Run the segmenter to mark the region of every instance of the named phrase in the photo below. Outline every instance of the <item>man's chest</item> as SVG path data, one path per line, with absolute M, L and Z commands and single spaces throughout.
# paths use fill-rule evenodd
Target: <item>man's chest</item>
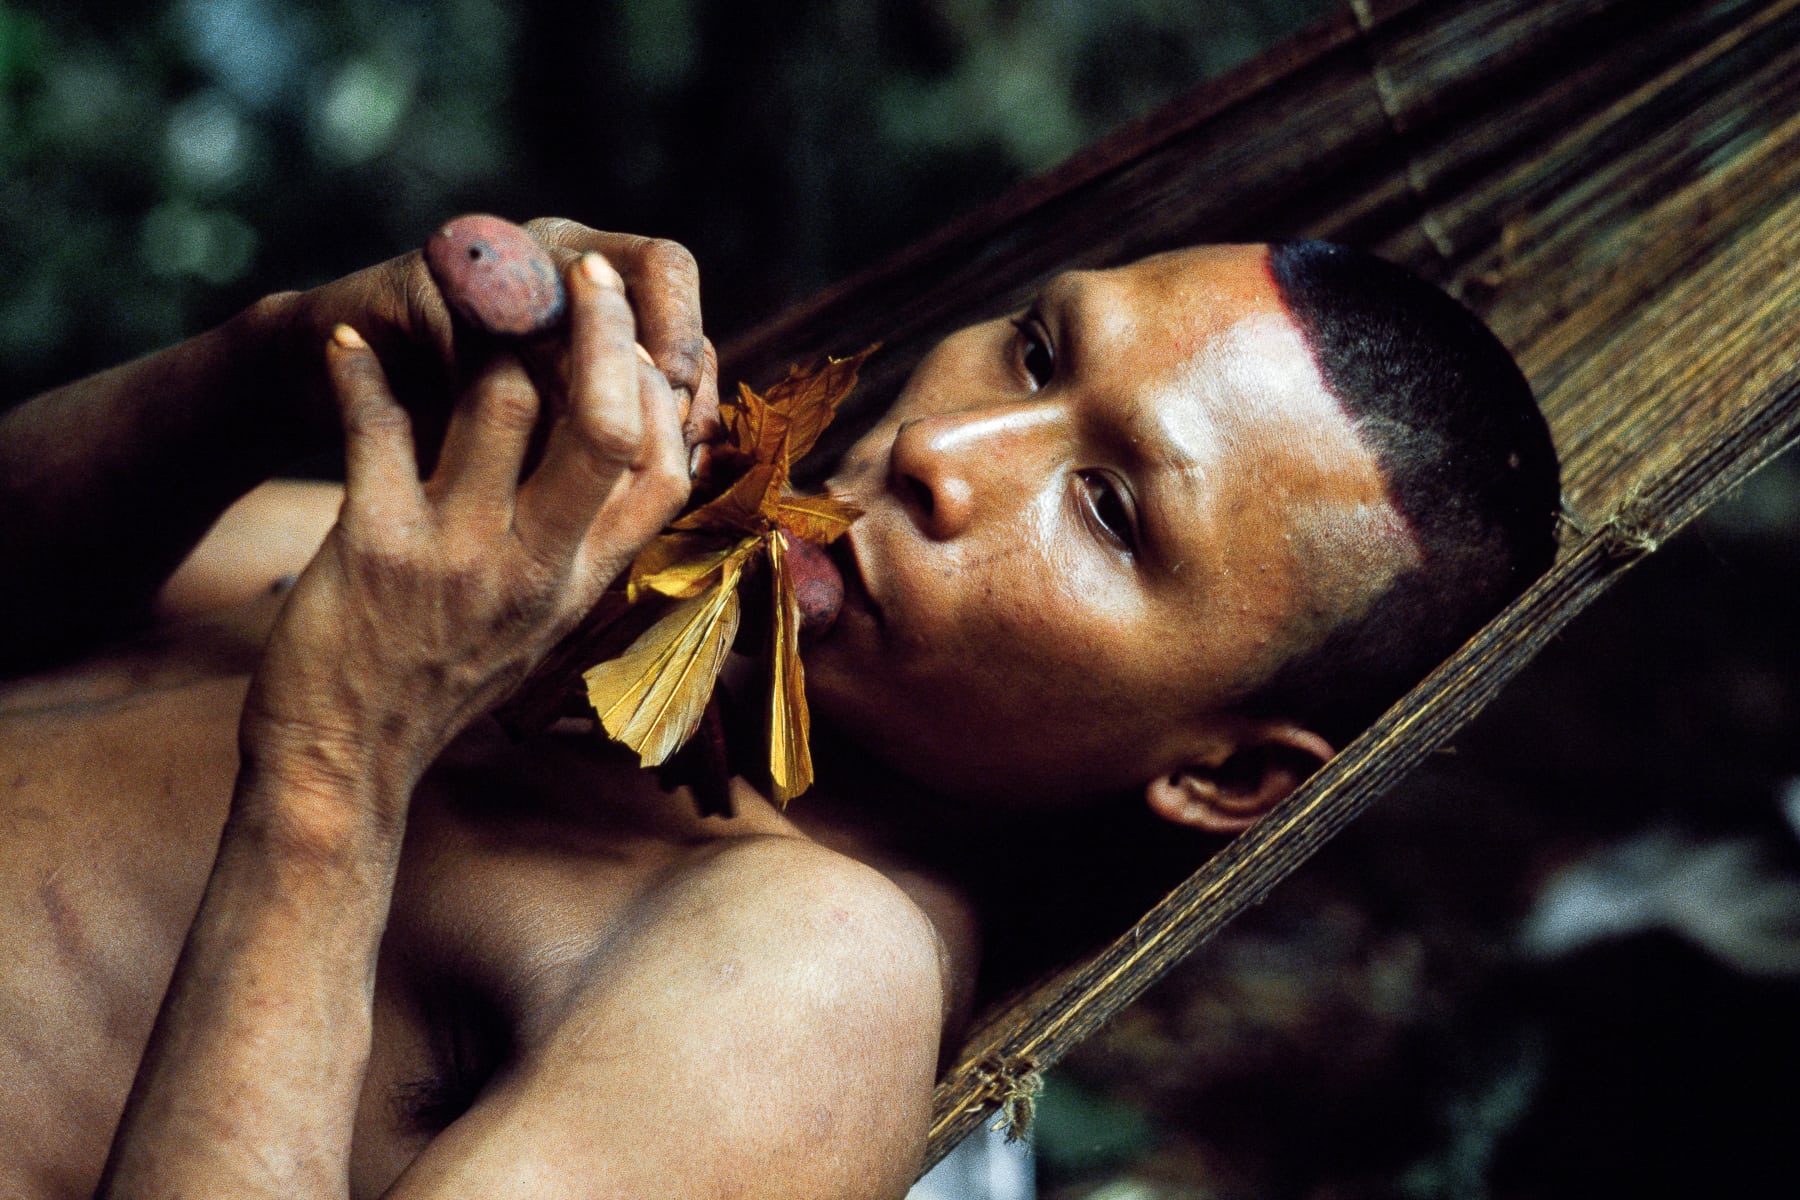
M 431 1141 L 492 1089 L 548 1039 L 557 1022 L 611 985 L 610 965 L 659 905 L 666 884 L 734 835 L 731 822 L 699 822 L 685 798 L 663 794 L 640 773 L 595 766 L 586 751 L 565 755 L 545 746 L 517 747 L 479 733 L 467 739 L 427 776 L 416 797 L 378 972 L 371 1060 L 359 1109 L 353 1164 L 353 1194 L 378 1196 Z

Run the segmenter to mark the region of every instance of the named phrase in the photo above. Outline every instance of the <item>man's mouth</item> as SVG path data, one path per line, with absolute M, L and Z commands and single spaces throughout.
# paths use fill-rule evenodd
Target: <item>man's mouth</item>
M 868 615 L 879 624 L 882 620 L 881 608 L 869 593 L 854 543 L 857 531 L 854 527 L 827 547 L 828 556 L 838 569 L 843 581 L 844 604 Z

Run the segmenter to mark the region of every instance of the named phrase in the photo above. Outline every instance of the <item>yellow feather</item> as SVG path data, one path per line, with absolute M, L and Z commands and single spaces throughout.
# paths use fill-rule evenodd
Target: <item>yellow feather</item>
M 627 598 L 634 603 L 641 598 L 646 589 L 672 598 L 683 599 L 699 595 L 734 559 L 740 563 L 756 550 L 758 539 L 754 536 L 721 543 L 719 534 L 707 532 L 697 533 L 676 532 L 663 534 L 640 554 L 631 567 Z
M 638 753 L 643 767 L 659 766 L 691 736 L 700 719 L 738 628 L 740 607 L 735 590 L 741 573 L 741 559 L 728 560 L 717 585 L 703 594 L 679 602 L 619 656 L 584 672 L 589 699 L 609 735 Z
M 809 742 L 809 714 L 805 697 L 802 666 L 798 650 L 799 607 L 787 565 L 783 539 L 775 536 L 769 540 L 770 572 L 773 589 L 774 631 L 772 651 L 770 713 L 770 768 L 773 798 L 780 808 L 810 787 L 813 780 Z

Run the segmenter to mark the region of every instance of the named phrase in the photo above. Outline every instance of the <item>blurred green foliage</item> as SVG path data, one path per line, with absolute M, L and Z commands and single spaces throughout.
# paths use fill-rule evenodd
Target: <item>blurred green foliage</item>
M 951 217 L 1322 13 L 1326 0 L 1204 4 L 1167 0 L 784 0 L 748 6 L 715 0 L 645 0 L 600 6 L 555 0 L 514 7 L 494 0 L 407 0 L 375 6 L 340 0 L 172 0 L 158 8 L 0 0 L 0 247 L 9 266 L 0 300 L 0 404 L 210 325 L 259 295 L 340 274 L 418 244 L 439 218 L 475 208 L 518 218 L 555 211 L 593 224 L 679 238 L 701 258 L 713 331 L 726 335 Z
M 374 261 L 419 240 L 417 230 L 509 178 L 513 163 L 504 122 L 512 69 L 514 18 L 492 0 L 446 0 L 378 8 L 347 3 L 276 4 L 271 0 L 177 0 L 158 11 L 120 12 L 86 3 L 0 7 L 0 239 L 9 268 L 0 302 L 0 346 L 11 400 L 53 379 L 143 351 L 219 319 L 256 295 Z

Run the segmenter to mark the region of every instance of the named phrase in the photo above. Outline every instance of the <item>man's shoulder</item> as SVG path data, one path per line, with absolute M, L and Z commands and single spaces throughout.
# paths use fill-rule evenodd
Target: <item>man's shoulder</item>
M 735 973 L 771 976 L 803 971 L 813 989 L 834 986 L 859 989 L 927 989 L 941 997 L 946 967 L 941 942 L 928 917 L 905 891 L 877 869 L 803 837 L 753 836 L 728 839 L 696 857 L 646 897 L 640 925 L 649 936 L 677 938 L 696 959 L 714 959 Z
M 455 921 L 466 939 L 472 926 L 497 926 L 505 935 L 501 950 L 477 951 L 477 959 L 514 963 L 515 999 L 523 999 L 518 1048 L 527 1054 L 556 1043 L 572 1023 L 653 1018 L 669 1031 L 709 1022 L 755 1029 L 761 1035 L 815 1040 L 820 1051 L 873 1039 L 937 1045 L 949 1011 L 950 955 L 932 920 L 908 892 L 873 867 L 801 836 L 751 833 L 699 840 L 622 872 L 624 897 L 609 894 L 614 876 L 576 872 L 574 886 L 521 888 L 509 903 L 486 888 L 439 913 L 470 911 L 470 921 Z M 533 930 L 532 953 L 510 959 L 523 928 Z M 529 897 L 532 917 L 520 917 Z
M 691 855 L 645 891 L 542 1023 L 525 1035 L 503 1085 L 440 1139 L 445 1154 L 475 1154 L 556 1177 L 606 1181 L 621 1194 L 732 1194 L 786 1197 L 901 1194 L 921 1155 L 943 1024 L 944 970 L 933 925 L 902 889 L 860 862 L 800 838 L 757 835 L 725 839 Z

